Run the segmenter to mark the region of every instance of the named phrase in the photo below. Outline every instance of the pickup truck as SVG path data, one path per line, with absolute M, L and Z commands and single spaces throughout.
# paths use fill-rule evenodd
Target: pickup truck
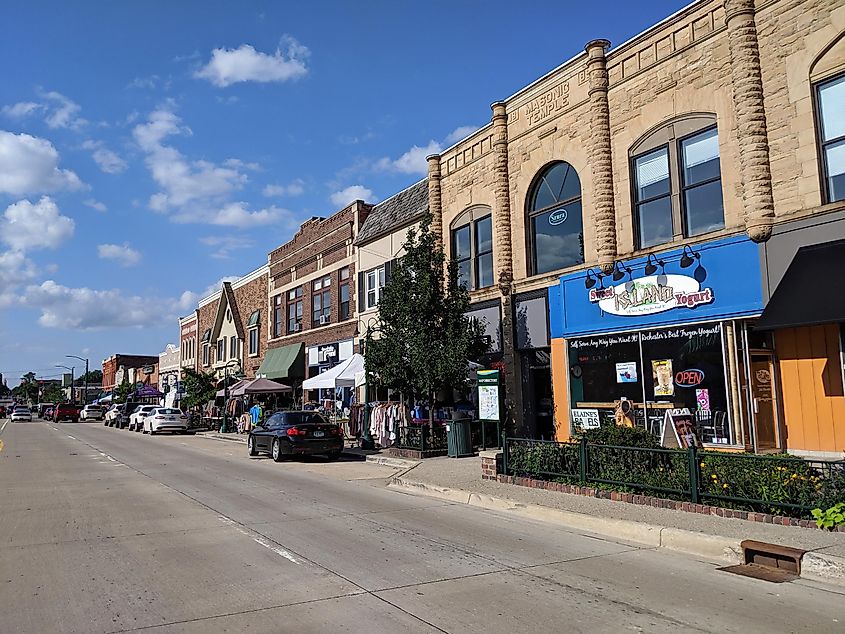
M 65 420 L 69 420 L 72 422 L 79 422 L 80 407 L 76 405 L 67 403 L 63 403 L 56 406 L 54 410 L 54 416 L 53 418 L 54 422 L 61 422 Z

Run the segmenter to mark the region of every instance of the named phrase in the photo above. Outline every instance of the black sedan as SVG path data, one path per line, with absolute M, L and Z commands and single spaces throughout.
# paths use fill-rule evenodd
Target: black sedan
M 255 457 L 259 452 L 268 452 L 276 462 L 282 461 L 286 456 L 299 455 L 326 455 L 331 461 L 339 458 L 343 449 L 343 435 L 339 426 L 330 423 L 318 413 L 311 411 L 287 411 L 274 413 L 260 426 L 255 427 L 250 433 L 248 439 L 248 454 Z

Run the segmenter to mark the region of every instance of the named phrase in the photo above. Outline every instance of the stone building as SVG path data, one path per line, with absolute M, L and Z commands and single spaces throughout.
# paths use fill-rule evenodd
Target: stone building
M 266 329 L 268 350 L 258 372 L 259 376 L 286 382 L 294 387 L 304 379 L 314 376 L 352 355 L 354 351 L 356 286 L 356 267 L 353 242 L 373 206 L 360 201 L 356 201 L 327 218 L 314 217 L 303 223 L 292 239 L 271 252 L 268 257 L 269 275 L 269 299 Z
M 845 74 L 845 5 L 836 0 L 700 0 L 615 48 L 601 38 L 587 43 L 584 50 L 513 95 L 493 104 L 490 123 L 429 161 L 429 205 L 450 257 L 458 260 L 476 305 L 501 324 L 501 351 L 508 405 L 522 434 L 567 438 L 572 430 L 623 415 L 659 430 L 667 412 L 690 410 L 707 442 L 759 450 L 842 451 L 845 447 L 845 400 L 842 396 L 841 326 L 845 313 L 788 322 L 764 315 L 764 329 L 757 322 L 801 247 L 845 236 Z M 832 389 L 811 381 L 798 389 L 790 378 L 830 361 Z M 820 424 L 800 404 L 809 400 L 828 413 Z M 781 262 L 775 272 L 766 263 L 773 258 Z M 783 244 L 780 257 L 770 251 Z
M 158 367 L 160 391 L 164 393 L 169 407 L 175 402 L 181 379 L 181 354 L 180 347 L 168 343 L 159 355 Z

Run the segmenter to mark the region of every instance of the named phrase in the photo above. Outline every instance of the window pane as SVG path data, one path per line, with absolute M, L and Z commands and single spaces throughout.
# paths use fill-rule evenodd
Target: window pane
M 349 269 L 350 268 L 346 267 L 340 270 L 340 279 L 343 280 L 348 279 L 349 275 Z
M 453 232 L 454 259 L 459 260 L 471 257 L 470 234 L 470 226 L 468 225 L 458 229 Z
M 469 289 L 473 288 L 471 280 L 471 261 L 467 259 L 458 263 L 458 284 L 463 285 Z
M 376 294 L 375 290 L 368 290 L 367 295 L 367 308 L 371 308 L 375 306 L 377 302 L 376 298 Z
M 828 181 L 828 194 L 830 202 L 845 200 L 845 140 L 838 143 L 829 145 L 825 150 L 825 160 L 827 165 Z
M 672 210 L 670 197 L 666 196 L 657 200 L 641 204 L 637 207 L 638 218 L 639 244 L 640 248 L 670 242 L 673 236 L 672 229 Z
M 331 295 L 330 291 L 324 291 L 322 300 L 323 310 L 323 314 L 328 316 L 330 314 L 331 304 Z
M 581 199 L 570 204 L 535 216 L 531 218 L 535 264 L 535 275 L 579 264 L 584 262 L 582 215 Z
M 477 288 L 483 288 L 493 285 L 493 257 L 492 253 L 488 253 L 477 258 L 476 262 Z
M 821 122 L 823 142 L 834 139 L 845 135 L 845 75 L 820 87 L 819 91 Z
M 313 306 L 315 313 L 319 313 L 319 312 L 321 308 L 321 296 L 322 295 L 318 294 L 314 296 L 313 297 Z
M 374 270 L 367 273 L 366 278 L 366 285 L 368 290 L 373 290 L 376 286 L 376 271 Z
M 722 202 L 721 179 L 706 184 L 697 186 L 686 190 L 684 196 L 685 218 L 687 236 L 693 236 L 724 228 L 724 216 Z
M 385 284 L 385 271 L 384 267 L 382 267 L 378 269 L 378 284 L 379 288 L 382 288 Z
M 349 302 L 349 286 L 345 284 L 340 287 L 340 302 Z
M 488 216 L 475 222 L 476 237 L 476 254 L 492 251 L 492 223 L 491 216 Z
M 684 181 L 685 185 L 693 185 L 699 182 L 719 177 L 719 152 L 717 130 L 711 129 L 688 139 L 682 142 L 682 154 Z
M 668 149 L 664 147 L 635 159 L 636 191 L 638 201 L 646 200 L 658 196 L 670 193 L 670 187 L 668 157 Z
M 296 308 L 296 317 L 301 318 L 303 314 L 303 303 L 304 302 L 300 301 L 295 304 Z
M 547 208 L 559 202 L 573 199 L 581 196 L 579 177 L 576 171 L 568 163 L 562 162 L 550 167 L 538 182 L 531 205 L 530 210 L 538 210 Z

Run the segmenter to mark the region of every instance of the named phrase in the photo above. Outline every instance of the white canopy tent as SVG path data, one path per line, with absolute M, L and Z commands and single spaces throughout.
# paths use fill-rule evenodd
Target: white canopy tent
M 349 358 L 323 373 L 304 381 L 302 385 L 303 390 L 330 389 L 338 387 L 354 387 L 363 384 L 364 370 L 364 359 L 362 355 L 356 353 Z

